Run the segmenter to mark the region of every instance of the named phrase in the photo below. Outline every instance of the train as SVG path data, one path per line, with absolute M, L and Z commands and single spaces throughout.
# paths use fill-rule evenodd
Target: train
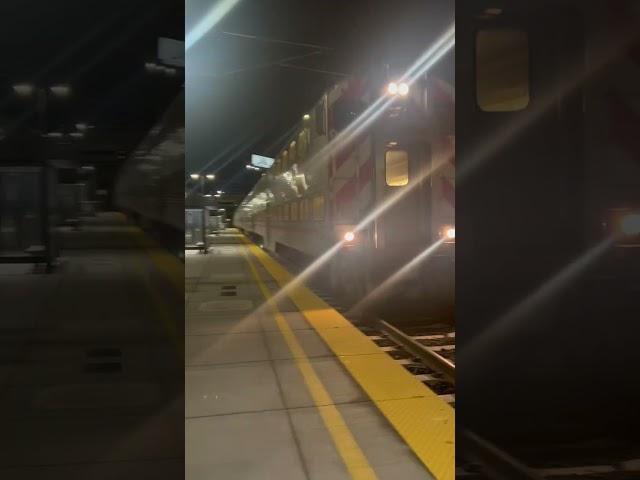
M 640 10 L 637 2 L 542 0 L 538 2 L 464 0 L 456 1 L 456 89 L 458 244 L 456 299 L 457 386 L 458 428 L 472 430 L 502 446 L 514 446 L 516 439 L 537 445 L 592 441 L 637 432 L 637 418 L 628 417 L 640 398 L 637 382 L 626 368 L 640 362 L 635 340 L 639 337 L 637 293 L 640 282 L 640 66 Z
M 118 174 L 114 192 L 114 204 L 125 213 L 131 220 L 147 230 L 153 231 L 167 248 L 179 255 L 183 254 L 184 238 L 184 182 L 185 136 L 184 87 L 158 122 L 125 161 Z
M 268 250 L 308 263 L 322 258 L 322 270 L 336 302 L 356 314 L 394 304 L 396 309 L 406 308 L 425 316 L 451 321 L 453 317 L 455 252 L 455 91 L 453 83 L 454 49 L 448 48 L 434 65 L 409 83 L 403 82 L 401 69 L 387 65 L 371 68 L 364 73 L 346 78 L 326 91 L 312 108 L 302 115 L 299 128 L 275 156 L 274 164 L 269 168 L 236 210 L 232 222 Z M 424 259 L 412 266 L 415 257 Z

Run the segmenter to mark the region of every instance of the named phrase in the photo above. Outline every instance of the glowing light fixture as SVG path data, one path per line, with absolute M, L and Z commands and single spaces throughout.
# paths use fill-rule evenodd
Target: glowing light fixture
M 34 86 L 30 84 L 18 84 L 13 86 L 13 91 L 14 89 L 15 93 L 21 96 L 29 96 L 33 94 L 34 90 Z
M 70 86 L 66 85 L 55 85 L 50 88 L 50 89 L 53 94 L 60 97 L 65 97 L 70 95 L 71 94 L 71 90 Z
M 406 96 L 409 92 L 409 86 L 405 83 L 400 83 L 398 86 L 398 94 L 401 96 Z
M 193 180 L 198 180 L 200 177 L 200 175 L 196 173 L 192 173 L 194 174 L 190 174 L 190 178 Z
M 213 174 L 207 174 L 206 176 L 207 180 L 213 180 L 215 179 L 215 175 Z
M 303 116 L 303 120 L 307 121 L 310 120 L 310 115 L 308 114 L 304 114 Z
M 387 93 L 391 95 L 397 95 L 399 90 L 398 84 L 394 82 L 390 82 L 387 87 Z
M 345 233 L 343 237 L 346 242 L 352 242 L 355 240 L 355 236 L 354 232 L 350 231 L 349 231 Z
M 447 241 L 455 240 L 455 227 L 451 225 L 444 225 L 440 230 L 440 237 Z

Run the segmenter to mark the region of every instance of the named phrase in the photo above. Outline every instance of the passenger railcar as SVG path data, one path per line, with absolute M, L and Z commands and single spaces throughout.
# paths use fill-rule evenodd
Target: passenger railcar
M 131 154 L 120 170 L 115 188 L 115 204 L 136 221 L 143 225 L 160 231 L 167 239 L 171 245 L 179 246 L 182 251 L 184 228 L 184 167 L 185 137 L 184 92 L 181 92 L 158 123 Z
M 632 430 L 619 415 L 625 411 L 621 398 L 639 400 L 637 382 L 624 366 L 639 364 L 637 288 L 640 280 L 640 106 L 640 10 L 636 1 L 502 1 L 460 0 L 456 2 L 456 77 L 458 241 L 456 300 L 458 381 L 460 424 L 507 446 L 519 435 L 531 441 L 531 432 L 541 432 L 538 442 L 553 442 L 565 435 L 598 437 Z
M 402 275 L 384 292 L 387 299 L 405 300 L 402 305 L 419 305 L 450 314 L 453 301 L 455 240 L 455 193 L 453 51 L 449 52 L 433 69 L 410 85 L 396 83 L 397 77 L 386 68 L 364 76 L 346 79 L 326 92 L 312 109 L 303 116 L 301 127 L 277 155 L 274 164 L 242 203 L 234 217 L 234 224 L 259 239 L 265 248 L 277 252 L 294 252 L 310 259 L 319 258 L 339 242 L 341 248 L 327 261 L 326 270 L 335 296 L 346 306 L 374 302 L 371 292 L 436 242 L 440 245 L 433 254 Z M 380 112 L 366 110 L 380 98 L 388 98 L 392 101 Z M 355 134 L 344 137 L 355 125 L 359 126 Z

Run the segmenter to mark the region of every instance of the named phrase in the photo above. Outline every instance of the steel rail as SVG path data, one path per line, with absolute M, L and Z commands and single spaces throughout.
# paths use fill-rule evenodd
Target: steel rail
M 378 320 L 380 327 L 391 339 L 417 358 L 419 358 L 426 366 L 439 373 L 449 382 L 455 385 L 455 365 L 450 361 L 429 348 L 421 344 L 395 327 L 383 320 Z

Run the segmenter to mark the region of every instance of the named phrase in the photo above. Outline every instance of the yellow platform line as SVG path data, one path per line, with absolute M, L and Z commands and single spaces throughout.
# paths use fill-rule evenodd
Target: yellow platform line
M 273 300 L 270 292 L 264 283 L 248 255 L 243 251 L 246 260 L 263 296 L 275 317 L 277 325 L 294 357 L 295 362 L 301 373 L 328 432 L 351 477 L 356 480 L 374 480 L 378 478 L 342 416 L 316 372 L 305 353 L 295 334 Z
M 144 247 L 147 253 L 156 267 L 167 279 L 172 286 L 180 295 L 184 295 L 184 286 L 185 282 L 184 271 L 184 264 L 169 253 L 152 238 L 142 230 L 138 229 L 136 233 L 136 238 L 139 244 Z
M 163 297 L 152 284 L 148 272 L 141 259 L 134 255 L 134 260 L 132 263 L 138 275 L 142 280 L 144 286 L 150 297 L 157 315 L 161 321 L 166 334 L 173 345 L 180 360 L 184 362 L 184 343 L 183 336 L 179 335 L 175 323 L 169 314 L 169 310 Z M 167 253 L 162 251 L 160 247 L 148 236 L 141 230 L 137 228 L 131 231 L 131 235 L 136 243 L 144 248 L 152 263 L 170 282 L 174 288 L 178 289 L 178 283 L 177 278 L 179 270 L 176 265 L 179 262 L 173 258 Z M 180 268 L 180 273 L 183 279 L 184 279 L 184 268 Z M 184 281 L 182 279 L 181 296 L 184 291 Z
M 439 480 L 452 480 L 455 476 L 455 418 L 454 409 L 383 351 L 338 312 L 301 284 L 287 292 L 288 296 L 375 404 L 428 470 Z M 250 251 L 282 288 L 295 278 L 261 249 L 242 236 Z

